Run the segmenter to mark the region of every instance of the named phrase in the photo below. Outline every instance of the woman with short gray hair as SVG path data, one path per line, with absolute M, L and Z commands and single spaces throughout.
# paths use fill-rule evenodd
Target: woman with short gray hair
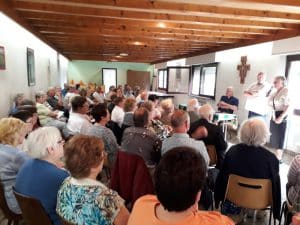
M 58 129 L 54 127 L 42 127 L 30 133 L 27 139 L 28 153 L 33 159 L 27 161 L 20 170 L 17 176 L 15 188 L 18 193 L 38 199 L 40 201 L 51 220 L 54 225 L 60 225 L 60 220 L 56 213 L 56 206 L 58 190 L 64 179 L 69 176 L 65 170 L 61 169 L 62 165 L 63 149 L 64 142 Z
M 239 133 L 240 143 L 231 147 L 226 154 L 224 161 L 216 182 L 215 189 L 215 197 L 216 205 L 218 205 L 220 201 L 224 200 L 225 193 L 228 181 L 229 175 L 234 174 L 248 178 L 261 179 L 270 179 L 272 183 L 272 188 L 273 210 L 274 218 L 279 219 L 281 202 L 280 182 L 279 171 L 279 162 L 275 155 L 262 146 L 268 140 L 269 133 L 265 123 L 261 119 L 253 118 L 245 121 L 241 126 Z M 222 203 L 222 213 L 229 215 L 243 213 L 243 211 L 227 200 Z

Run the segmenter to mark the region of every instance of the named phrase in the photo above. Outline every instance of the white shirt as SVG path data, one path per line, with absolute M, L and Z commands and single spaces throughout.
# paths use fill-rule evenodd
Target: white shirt
M 248 96 L 247 99 L 245 106 L 245 109 L 256 113 L 262 115 L 266 115 L 268 112 L 268 106 L 267 99 L 268 101 L 267 95 L 271 88 L 271 85 L 267 82 L 265 82 L 261 84 L 255 83 L 249 86 L 250 87 L 246 90 L 252 92 L 258 92 L 253 96 Z
M 270 96 L 269 101 L 269 106 L 275 111 L 283 111 L 286 106 L 289 106 L 289 101 L 288 89 L 285 87 L 278 92 L 277 91 Z M 274 107 L 275 105 L 275 109 Z
M 119 127 L 121 127 L 123 122 L 125 112 L 124 114 L 124 112 L 123 108 L 120 107 L 116 105 L 113 109 L 111 116 L 111 120 L 114 122 L 118 123 Z
M 67 127 L 72 133 L 77 134 L 87 134 L 88 129 L 92 126 L 92 125 L 88 119 L 88 116 L 86 115 L 81 114 L 72 112 L 71 111 L 70 116 L 67 125 Z
M 104 94 L 102 93 L 95 92 L 94 91 L 93 96 L 96 100 L 96 101 L 100 103 L 104 103 Z

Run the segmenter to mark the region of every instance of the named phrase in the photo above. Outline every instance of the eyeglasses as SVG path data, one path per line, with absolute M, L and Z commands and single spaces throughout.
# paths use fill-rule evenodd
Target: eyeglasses
M 57 144 L 65 145 L 63 144 L 65 144 L 65 140 L 62 139 L 58 141 Z

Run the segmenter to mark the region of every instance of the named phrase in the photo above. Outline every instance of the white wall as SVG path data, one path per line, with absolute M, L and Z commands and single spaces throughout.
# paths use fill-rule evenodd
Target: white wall
M 0 100 L 0 118 L 6 116 L 12 104 L 13 97 L 18 93 L 24 93 L 26 98 L 32 99 L 34 97 L 34 93 L 38 90 L 46 90 L 50 86 L 54 86 L 58 85 L 62 82 L 58 72 L 58 53 L 39 39 L 25 29 L 20 26 L 0 12 L 0 46 L 4 46 L 5 50 L 6 70 L 0 70 L 0 88 L 2 97 Z M 35 73 L 36 85 L 28 88 L 27 73 L 27 47 L 28 47 L 34 50 L 35 64 Z M 68 59 L 62 58 L 60 66 L 61 74 L 64 74 L 68 65 Z

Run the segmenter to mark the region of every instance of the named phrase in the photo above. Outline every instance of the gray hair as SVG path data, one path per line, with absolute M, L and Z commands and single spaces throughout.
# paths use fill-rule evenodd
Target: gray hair
M 239 131 L 239 137 L 241 142 L 247 145 L 254 146 L 259 146 L 265 144 L 269 136 L 269 132 L 267 127 L 265 123 L 262 119 L 256 118 L 252 118 L 243 122 Z
M 199 110 L 199 112 L 198 110 L 199 114 L 200 118 L 201 118 L 205 119 L 210 120 L 210 117 L 214 114 L 214 110 L 211 105 L 207 103 L 207 104 L 202 105 Z
M 30 133 L 27 139 L 27 145 L 28 153 L 32 158 L 36 158 L 40 159 L 44 158 L 48 156 L 48 152 L 47 149 L 51 147 L 55 147 L 58 143 L 59 140 L 62 139 L 61 135 L 59 131 L 56 127 L 43 127 L 37 129 Z
M 187 106 L 187 111 L 194 111 L 198 109 L 199 105 L 198 100 L 195 98 L 193 98 L 189 100 Z

